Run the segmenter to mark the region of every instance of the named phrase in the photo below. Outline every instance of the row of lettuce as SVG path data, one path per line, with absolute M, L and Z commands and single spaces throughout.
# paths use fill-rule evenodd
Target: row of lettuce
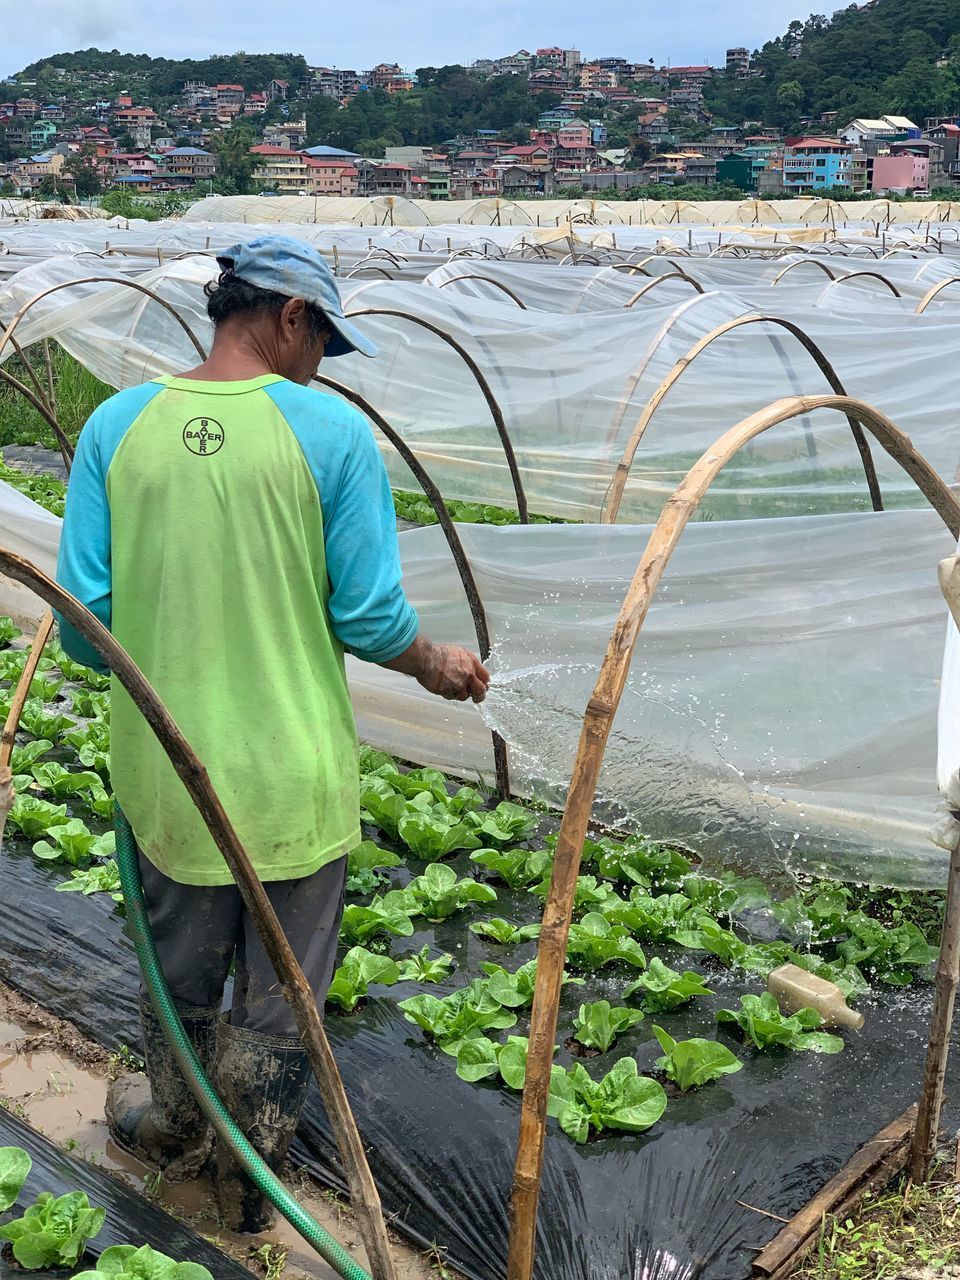
M 214 1280 L 211 1272 L 204 1266 L 191 1262 L 178 1262 L 148 1246 L 118 1245 L 106 1249 L 85 1268 L 83 1264 L 88 1243 L 99 1235 L 105 1222 L 105 1208 L 90 1205 L 86 1192 L 74 1191 L 58 1196 L 42 1190 L 21 1214 L 0 1222 L 0 1240 L 24 1272 L 59 1270 L 72 1272 L 75 1280 L 101 1280 L 105 1277 L 128 1277 L 132 1280 Z M 0 1215 L 6 1215 L 18 1201 L 31 1173 L 32 1162 L 28 1152 L 17 1146 L 0 1147 Z
M 603 1056 L 647 1017 L 663 1052 L 654 1065 L 660 1079 L 641 1076 L 632 1057 L 621 1058 L 597 1081 L 580 1062 L 553 1068 L 549 1109 L 576 1142 L 608 1129 L 641 1131 L 659 1119 L 668 1103 L 661 1079 L 683 1093 L 741 1069 L 743 1062 L 725 1044 L 701 1037 L 677 1041 L 661 1023 L 682 1007 L 712 994 L 703 974 L 671 967 L 643 947 L 682 949 L 714 957 L 713 962 L 761 983 L 781 964 L 792 963 L 836 983 L 852 1000 L 867 994 L 871 984 L 905 986 L 934 959 L 934 950 L 914 923 L 883 924 L 857 907 L 847 886 L 822 884 L 775 902 L 759 880 L 705 878 L 680 852 L 638 837 L 621 840 L 599 835 L 585 842 L 568 942 L 566 983 L 572 987 L 600 973 L 633 974 L 616 1003 L 600 1000 L 581 1003 L 567 1047 L 574 1053 Z M 327 1005 L 342 1016 L 356 1014 L 373 986 L 445 984 L 455 972 L 454 958 L 426 947 L 396 959 L 385 953 L 392 941 L 467 911 L 477 917 L 468 926 L 478 937 L 507 951 L 538 936 L 536 917 L 550 886 L 556 836 L 537 837 L 542 816 L 523 805 L 505 801 L 493 807 L 479 788 L 453 784 L 436 768 L 403 769 L 386 754 L 361 748 L 361 816 L 381 834 L 351 851 L 341 937 L 345 951 L 330 988 Z M 32 683 L 12 761 L 17 795 L 7 823 L 32 843 L 34 856 L 69 870 L 58 891 L 104 892 L 121 901 L 112 834 L 91 830 L 77 811 L 94 821 L 109 818 L 109 701 L 106 678 L 77 665 L 55 646 L 48 650 Z M 519 1034 L 495 1041 L 490 1033 L 509 1032 L 532 1003 L 536 960 L 514 967 L 487 962 L 470 982 L 442 996 L 422 992 L 400 1001 L 398 1007 L 455 1065 L 460 1078 L 522 1088 L 528 1042 Z M 754 1052 L 813 1049 L 839 1053 L 844 1040 L 821 1031 L 819 1014 L 808 1009 L 784 1018 L 772 995 L 743 994 L 737 1007 L 717 1011 L 717 1025 L 735 1033 Z M 22 648 L 0 650 L 0 715 L 4 715 L 25 658 Z M 735 925 L 747 910 L 764 914 L 782 934 L 773 941 L 754 941 Z M 530 912 L 513 907 L 514 920 L 496 912 L 502 894 L 529 894 Z M 421 873 L 390 887 L 409 857 L 424 864 Z M 465 854 L 475 873 L 461 876 L 446 860 Z M 15 627 L 0 619 L 0 644 L 16 641 Z

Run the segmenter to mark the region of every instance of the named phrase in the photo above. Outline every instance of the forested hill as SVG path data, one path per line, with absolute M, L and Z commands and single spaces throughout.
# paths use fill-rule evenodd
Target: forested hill
M 306 61 L 302 55 L 290 53 L 220 55 L 201 60 L 177 60 L 89 48 L 85 50 L 57 54 L 31 64 L 20 73 L 23 79 L 36 81 L 52 91 L 74 76 L 85 77 L 93 74 L 123 82 L 123 87 L 137 88 L 145 101 L 161 102 L 179 94 L 185 81 L 193 80 L 211 84 L 224 83 L 240 83 L 249 91 L 263 90 L 274 78 L 283 79 L 296 88 L 306 73 Z
M 784 35 L 763 45 L 754 60 L 762 75 L 739 82 L 728 74 L 713 83 L 707 104 L 721 122 L 737 123 L 753 119 L 790 129 L 801 117 L 815 117 L 825 111 L 837 110 L 841 125 L 858 116 L 905 114 L 922 126 L 924 117 L 956 112 L 960 107 L 960 0 L 872 0 L 869 4 L 838 10 L 831 19 L 815 14 L 805 22 L 793 21 Z

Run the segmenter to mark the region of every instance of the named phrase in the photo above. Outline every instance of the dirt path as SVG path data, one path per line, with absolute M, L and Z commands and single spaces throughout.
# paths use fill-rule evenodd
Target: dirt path
M 204 1179 L 170 1186 L 158 1180 L 156 1172 L 118 1149 L 111 1141 L 103 1115 L 104 1096 L 111 1074 L 125 1067 L 105 1050 L 85 1039 L 74 1027 L 0 984 L 0 1100 L 47 1137 L 73 1155 L 112 1173 L 152 1199 L 263 1278 L 279 1280 L 335 1280 L 336 1273 L 282 1220 L 276 1229 L 257 1237 L 237 1237 L 224 1230 L 218 1221 L 210 1184 Z M 302 1175 L 287 1183 L 311 1214 L 366 1266 L 366 1258 L 350 1205 Z M 394 1236 L 394 1256 L 398 1280 L 457 1280 L 449 1267 L 431 1265 L 431 1260 Z

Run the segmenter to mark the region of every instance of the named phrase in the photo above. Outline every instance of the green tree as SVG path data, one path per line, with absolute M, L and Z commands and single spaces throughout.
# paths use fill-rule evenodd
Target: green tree
M 248 193 L 253 190 L 253 172 L 256 162 L 256 156 L 252 155 L 250 149 L 258 140 L 249 124 L 238 122 L 226 130 L 214 135 L 211 140 L 210 147 L 217 157 L 218 174 L 221 178 L 231 180 L 240 194 Z
M 95 148 L 90 145 L 84 145 L 78 154 L 71 157 L 64 163 L 63 170 L 73 178 L 77 196 L 82 199 L 98 195 L 102 192 L 103 186 L 97 163 Z

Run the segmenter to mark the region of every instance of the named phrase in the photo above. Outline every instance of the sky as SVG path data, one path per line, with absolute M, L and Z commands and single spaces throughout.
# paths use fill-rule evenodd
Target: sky
M 674 0 L 667 4 L 640 0 L 593 0 L 585 5 L 579 0 L 407 0 L 362 0 L 355 4 L 309 4 L 302 0 L 143 0 L 0 0 L 0 75 L 7 75 L 51 54 L 92 47 L 183 59 L 235 52 L 302 52 L 309 63 L 363 69 L 382 61 L 396 61 L 406 69 L 496 56 L 553 44 L 577 48 L 587 56 L 621 55 L 636 60 L 678 64 L 721 63 L 727 46 L 756 47 L 785 30 L 791 19 L 809 14 L 802 0 Z

